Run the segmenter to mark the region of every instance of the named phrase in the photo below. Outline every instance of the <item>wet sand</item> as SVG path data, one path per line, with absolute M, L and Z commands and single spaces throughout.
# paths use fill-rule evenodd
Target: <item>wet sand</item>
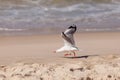
M 0 39 L 0 64 L 6 63 L 10 63 L 18 61 L 28 61 L 29 63 L 29 60 L 35 62 L 33 61 L 42 62 L 61 62 L 61 60 L 66 60 L 70 61 L 68 59 L 64 58 L 63 59 L 64 55 L 63 53 L 53 53 L 53 51 L 63 46 L 63 42 L 61 37 L 58 33 L 57 35 L 46 35 L 28 36 L 13 36 L 7 37 L 9 36 L 1 36 Z M 120 32 L 97 32 L 95 33 L 83 33 L 75 34 L 75 37 L 76 43 L 80 50 L 83 50 L 79 52 L 77 52 L 77 56 L 93 55 L 97 55 L 114 54 L 119 54 L 120 50 Z
M 77 57 L 73 58 L 72 56 L 66 57 L 65 58 L 63 53 L 53 53 L 53 51 L 59 48 L 63 45 L 63 42 L 60 36 L 61 35 L 46 35 L 26 36 L 1 36 L 0 39 L 0 74 L 0 79 L 3 80 L 31 80 L 102 80 L 116 80 L 114 79 L 119 80 L 120 78 L 120 54 L 119 56 L 120 50 L 120 32 L 94 32 L 90 33 L 83 33 L 75 34 L 75 38 L 77 46 L 83 51 L 77 52 Z

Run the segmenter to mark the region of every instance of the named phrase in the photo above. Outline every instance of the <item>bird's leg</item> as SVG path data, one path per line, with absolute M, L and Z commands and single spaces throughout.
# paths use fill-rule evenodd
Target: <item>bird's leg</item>
M 75 58 L 76 56 L 76 55 L 75 51 L 72 51 L 74 56 Z
M 71 55 L 71 51 L 69 51 L 69 55 Z

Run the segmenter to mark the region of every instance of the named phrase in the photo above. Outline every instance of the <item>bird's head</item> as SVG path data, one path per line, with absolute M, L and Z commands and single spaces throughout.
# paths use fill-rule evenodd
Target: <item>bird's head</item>
M 76 25 L 74 24 L 69 27 L 68 28 L 68 29 L 75 28 L 76 28 Z

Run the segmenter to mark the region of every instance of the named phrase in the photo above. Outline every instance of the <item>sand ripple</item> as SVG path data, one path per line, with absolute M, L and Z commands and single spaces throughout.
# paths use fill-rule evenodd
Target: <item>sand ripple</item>
M 97 57 L 89 58 L 83 61 L 79 61 L 78 63 L 65 63 L 61 64 L 53 63 L 48 64 L 32 63 L 18 63 L 6 66 L 2 65 L 0 67 L 0 80 L 120 80 L 120 57 L 111 55 L 109 56 Z

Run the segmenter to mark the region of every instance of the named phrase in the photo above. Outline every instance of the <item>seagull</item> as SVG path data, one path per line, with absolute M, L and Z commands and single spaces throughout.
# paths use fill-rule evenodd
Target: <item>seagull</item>
M 64 52 L 65 52 L 64 56 L 72 55 L 73 54 L 75 58 L 76 54 L 76 53 L 74 52 L 79 51 L 78 47 L 76 47 L 73 34 L 75 33 L 77 29 L 76 25 L 73 24 L 73 25 L 69 27 L 63 32 L 61 34 L 62 37 L 64 42 L 64 46 L 59 49 L 56 50 L 55 53 Z

